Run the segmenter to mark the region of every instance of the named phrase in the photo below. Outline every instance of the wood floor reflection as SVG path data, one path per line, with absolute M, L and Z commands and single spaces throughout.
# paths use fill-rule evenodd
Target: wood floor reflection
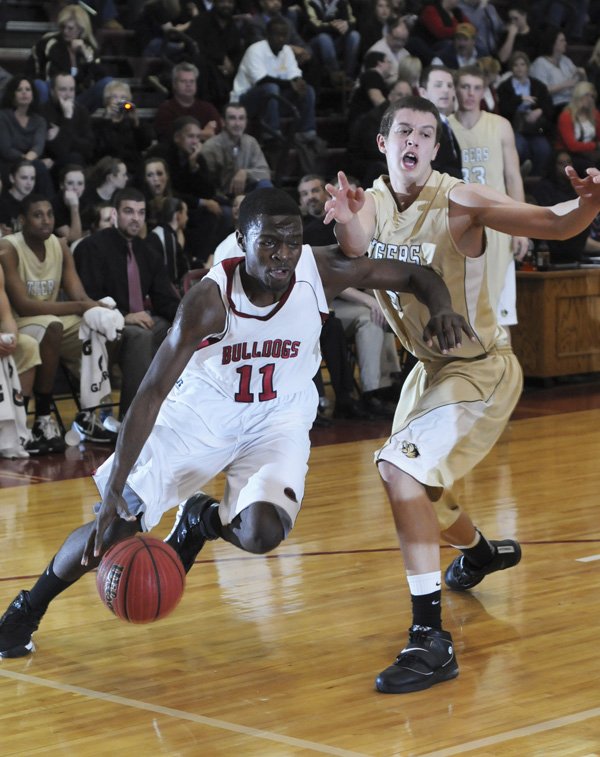
M 467 478 L 461 488 L 462 502 L 489 536 L 520 538 L 524 558 L 518 568 L 490 576 L 472 594 L 444 594 L 444 624 L 453 634 L 460 667 L 459 678 L 415 695 L 378 695 L 373 688 L 374 675 L 390 663 L 405 641 L 410 612 L 405 580 L 388 507 L 371 457 L 378 439 L 319 445 L 313 450 L 304 508 L 291 538 L 271 555 L 253 558 L 224 543 L 208 543 L 190 574 L 182 603 L 171 617 L 150 626 L 130 626 L 111 617 L 96 595 L 93 576 L 87 576 L 54 602 L 36 635 L 37 653 L 26 659 L 0 661 L 0 755 L 200 755 L 204 757 L 316 755 L 423 756 L 587 756 L 600 753 L 600 659 L 598 655 L 598 595 L 600 591 L 600 519 L 598 515 L 600 408 L 513 420 L 492 454 Z M 40 468 L 36 482 L 26 486 L 5 482 L 0 492 L 0 603 L 3 608 L 46 565 L 66 531 L 88 519 L 96 491 L 87 476 L 58 480 Z M 443 565 L 450 561 L 454 551 L 443 548 Z M 169 530 L 168 519 L 155 532 L 161 537 Z M 220 494 L 221 481 L 216 481 L 212 493 Z

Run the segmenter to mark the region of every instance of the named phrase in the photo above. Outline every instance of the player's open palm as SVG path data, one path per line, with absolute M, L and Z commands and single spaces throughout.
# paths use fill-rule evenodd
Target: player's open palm
M 432 316 L 426 326 L 423 333 L 423 339 L 429 347 L 433 346 L 434 338 L 438 341 L 440 351 L 445 354 L 452 350 L 461 346 L 464 333 L 473 342 L 476 338 L 475 334 L 463 316 L 451 310 L 444 310 Z
M 350 185 L 344 172 L 340 171 L 338 174 L 338 187 L 331 184 L 326 184 L 325 189 L 330 194 L 330 199 L 326 201 L 324 207 L 326 212 L 323 221 L 326 224 L 332 221 L 343 224 L 349 222 L 358 211 L 363 207 L 365 200 L 365 194 L 363 189 L 359 187 L 355 188 Z

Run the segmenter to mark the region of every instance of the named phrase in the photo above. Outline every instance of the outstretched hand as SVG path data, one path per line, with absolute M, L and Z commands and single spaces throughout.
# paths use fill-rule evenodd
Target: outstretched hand
M 432 348 L 434 336 L 437 339 L 441 353 L 446 354 L 450 351 L 461 346 L 461 340 L 463 332 L 468 336 L 471 341 L 476 341 L 476 335 L 463 317 L 459 314 L 451 310 L 445 310 L 431 317 L 424 330 L 423 335 L 423 339 L 428 346 Z
M 325 189 L 330 194 L 330 199 L 326 201 L 324 207 L 326 212 L 323 221 L 326 225 L 333 220 L 340 224 L 348 223 L 359 210 L 363 207 L 365 200 L 365 191 L 361 188 L 352 188 L 344 172 L 340 171 L 338 174 L 338 187 L 331 184 L 326 184 Z
M 573 188 L 579 197 L 585 202 L 590 202 L 596 205 L 600 206 L 600 170 L 591 167 L 586 169 L 586 176 L 580 177 L 572 166 L 566 166 L 565 171 L 570 181 Z
M 136 516 L 130 514 L 127 508 L 127 504 L 121 495 L 113 501 L 107 498 L 103 499 L 97 514 L 95 524 L 90 533 L 86 542 L 81 560 L 81 565 L 87 565 L 90 557 L 97 557 L 101 555 L 104 539 L 104 535 L 111 525 L 119 518 L 128 521 L 132 521 L 136 520 Z

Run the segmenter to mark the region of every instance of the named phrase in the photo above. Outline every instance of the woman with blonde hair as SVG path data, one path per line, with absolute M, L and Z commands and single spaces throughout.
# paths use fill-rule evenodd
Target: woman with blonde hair
M 408 55 L 402 59 L 398 65 L 398 71 L 397 80 L 409 81 L 414 93 L 418 91 L 419 83 L 423 67 L 422 61 L 417 57 L 413 55 Z
M 570 101 L 560 114 L 557 125 L 557 147 L 568 150 L 572 158 L 574 166 L 578 172 L 583 173 L 588 166 L 598 167 L 600 160 L 600 112 L 596 106 L 597 93 L 594 85 L 589 82 L 579 82 L 575 87 Z
M 129 84 L 115 78 L 105 86 L 103 95 L 104 111 L 101 118 L 93 121 L 92 126 L 94 135 L 95 149 L 94 157 L 97 160 L 106 155 L 110 155 L 124 161 L 130 174 L 135 174 L 141 161 L 141 155 L 151 144 L 153 137 L 153 130 L 151 125 L 139 119 Z
M 48 81 L 57 74 L 68 72 L 75 76 L 77 91 L 77 102 L 92 112 L 100 106 L 102 90 L 111 77 L 104 76 L 98 52 L 98 44 L 94 36 L 89 16 L 83 8 L 75 3 L 64 7 L 56 18 L 60 31 L 44 35 L 33 47 L 32 56 L 35 67 L 36 84 L 42 103 L 47 102 L 49 95 Z

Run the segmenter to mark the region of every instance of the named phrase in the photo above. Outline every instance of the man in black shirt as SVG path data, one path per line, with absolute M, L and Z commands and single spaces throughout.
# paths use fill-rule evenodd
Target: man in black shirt
M 432 168 L 442 173 L 447 173 L 462 180 L 462 162 L 460 146 L 448 121 L 448 116 L 455 111 L 455 88 L 452 70 L 442 66 L 430 66 L 423 71 L 420 81 L 419 94 L 434 104 L 439 111 L 443 126 L 438 153 L 432 163 Z
M 74 253 L 76 268 L 86 289 L 95 300 L 111 296 L 126 319 L 121 341 L 111 356 L 120 366 L 122 374 L 120 416 L 124 416 L 158 348 L 165 337 L 177 310 L 179 299 L 172 286 L 161 256 L 149 247 L 139 236 L 145 220 L 145 197 L 136 189 L 126 188 L 115 195 L 117 227 L 98 231 L 81 241 Z M 149 297 L 151 305 L 144 301 Z
M 189 221 L 186 233 L 186 252 L 196 267 L 201 267 L 216 247 L 232 229 L 232 221 L 223 213 L 223 208 L 216 198 L 216 188 L 202 154 L 203 146 L 200 123 L 193 116 L 184 116 L 175 120 L 173 136 L 168 144 L 158 144 L 148 150 L 148 156 L 163 158 L 168 165 L 174 195 L 185 201 L 189 211 Z
M 78 164 L 85 165 L 91 162 L 94 149 L 94 141 L 91 125 L 90 115 L 84 107 L 75 102 L 75 92 L 76 86 L 74 77 L 68 73 L 61 73 L 51 77 L 50 98 L 41 111 L 49 126 L 44 155 L 53 159 L 56 167 L 60 168 L 67 164 Z

